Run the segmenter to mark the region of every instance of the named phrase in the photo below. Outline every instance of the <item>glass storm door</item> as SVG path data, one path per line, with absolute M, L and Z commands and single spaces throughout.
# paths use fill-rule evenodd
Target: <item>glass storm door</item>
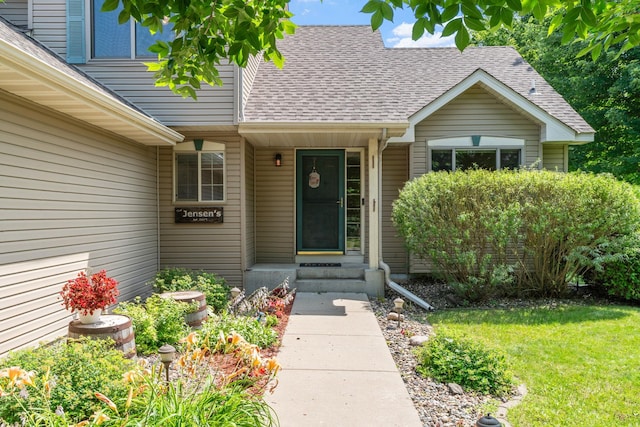
M 345 243 L 345 202 L 344 198 L 345 186 L 345 152 L 341 150 L 298 150 L 296 162 L 297 170 L 297 205 L 297 254 L 330 253 L 343 254 Z

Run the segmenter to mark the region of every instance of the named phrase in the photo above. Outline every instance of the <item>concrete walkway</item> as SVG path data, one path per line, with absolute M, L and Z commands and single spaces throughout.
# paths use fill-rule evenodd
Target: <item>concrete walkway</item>
M 353 293 L 297 293 L 277 361 L 284 367 L 278 376 L 279 383 L 274 393 L 265 395 L 266 401 L 272 406 L 279 418 L 281 427 L 312 427 L 316 426 L 349 427 L 371 427 L 380 426 L 417 427 L 422 425 L 390 353 L 366 295 Z

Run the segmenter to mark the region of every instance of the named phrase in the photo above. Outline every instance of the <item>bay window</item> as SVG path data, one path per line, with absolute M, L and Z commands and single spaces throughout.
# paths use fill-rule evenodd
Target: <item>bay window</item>
M 452 171 L 476 168 L 488 170 L 509 169 L 517 169 L 523 164 L 522 157 L 522 152 L 524 148 L 524 140 L 518 139 L 498 137 L 485 137 L 475 136 L 473 137 L 460 137 L 432 140 L 428 141 L 430 170 L 435 171 Z

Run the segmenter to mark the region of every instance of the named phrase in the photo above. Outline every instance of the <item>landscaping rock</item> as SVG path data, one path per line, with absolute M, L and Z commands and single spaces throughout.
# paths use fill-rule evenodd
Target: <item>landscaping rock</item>
M 398 321 L 398 313 L 394 312 L 390 312 L 387 316 L 387 319 L 393 321 Z M 404 321 L 405 317 L 403 314 L 400 314 L 400 320 L 401 322 Z
M 460 395 L 464 394 L 464 389 L 459 385 L 455 383 L 450 383 L 446 385 L 448 387 L 450 392 L 455 395 Z
M 425 335 L 415 335 L 410 338 L 409 343 L 412 346 L 419 346 L 423 344 L 429 340 L 429 337 Z

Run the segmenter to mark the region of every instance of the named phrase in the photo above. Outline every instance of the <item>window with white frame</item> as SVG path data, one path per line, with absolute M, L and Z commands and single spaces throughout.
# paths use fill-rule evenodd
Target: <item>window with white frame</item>
M 122 4 L 116 10 L 109 12 L 101 12 L 101 8 L 104 0 L 91 0 L 91 12 L 92 17 L 91 34 L 92 45 L 91 54 L 93 58 L 119 58 L 134 59 L 140 57 L 156 56 L 147 49 L 158 40 L 171 41 L 173 37 L 171 26 L 167 19 L 162 32 L 151 34 L 149 29 L 132 20 L 127 24 L 118 24 L 118 16 L 122 9 Z
M 524 147 L 524 140 L 512 138 L 483 136 L 462 137 L 428 140 L 430 171 L 451 171 L 477 168 L 489 170 L 507 169 L 518 169 L 522 164 L 522 154 Z
M 225 148 L 223 144 L 199 140 L 195 140 L 191 142 L 180 143 L 174 147 L 174 193 L 176 202 L 202 202 L 225 201 Z

